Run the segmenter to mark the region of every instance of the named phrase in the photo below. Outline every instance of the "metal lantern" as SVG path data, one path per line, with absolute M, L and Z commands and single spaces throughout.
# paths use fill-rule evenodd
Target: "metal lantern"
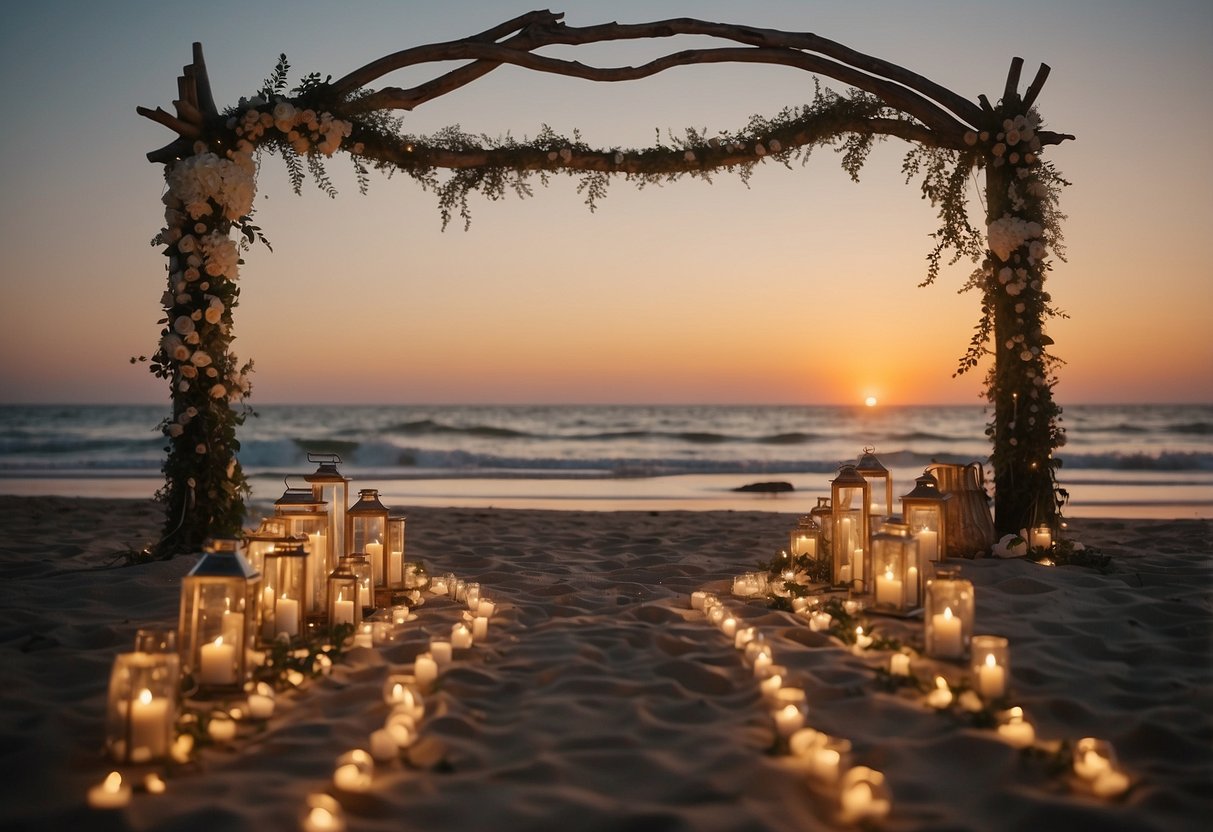
M 912 534 L 918 541 L 919 554 L 923 563 L 942 561 L 948 557 L 947 503 L 952 497 L 940 490 L 938 481 L 928 470 L 915 480 L 915 487 L 908 493 L 901 497 L 902 515 Z
M 348 552 L 345 538 L 346 526 L 346 512 L 349 505 L 348 479 L 341 475 L 336 466 L 342 459 L 336 454 L 307 453 L 308 461 L 319 464 L 317 470 L 303 478 L 311 485 L 316 500 L 327 504 L 329 520 L 327 542 L 329 548 L 326 556 L 330 565 L 335 563 L 337 559 Z
M 877 458 L 872 447 L 866 447 L 860 456 L 855 470 L 870 484 L 870 495 L 869 512 L 871 516 L 887 517 L 893 514 L 893 496 L 892 481 L 890 473 Z
M 200 692 L 233 692 L 241 690 L 252 674 L 249 659 L 258 625 L 261 576 L 238 551 L 238 542 L 234 539 L 219 539 L 211 542 L 200 560 L 183 580 L 178 629 L 182 672 L 193 679 Z
M 853 465 L 845 465 L 840 468 L 838 476 L 831 482 L 831 547 L 833 584 L 851 586 L 862 590 L 868 585 L 869 575 L 867 555 L 869 532 L 869 484 Z
M 174 739 L 178 707 L 179 675 L 179 658 L 176 653 L 138 651 L 115 656 L 110 679 L 106 719 L 107 750 L 115 762 L 133 764 L 147 763 L 168 758 Z
M 832 525 L 832 512 L 831 497 L 817 497 L 817 505 L 809 513 L 810 519 L 814 521 L 820 530 L 821 536 L 819 552 L 819 559 L 829 559 L 832 555 L 831 543 L 832 537 L 831 531 Z
M 920 583 L 922 575 L 918 542 L 911 534 L 909 525 L 902 522 L 900 517 L 894 516 L 886 518 L 880 532 L 873 535 L 871 539 L 874 600 L 877 607 L 902 612 L 917 608 L 921 603 Z
M 926 584 L 924 619 L 926 652 L 928 656 L 943 659 L 962 659 L 968 655 L 973 628 L 975 609 L 973 583 L 960 577 L 959 568 L 936 568 L 936 575 Z
M 294 545 L 279 547 L 265 555 L 262 585 L 262 640 L 272 642 L 284 634 L 291 640 L 304 636 L 307 620 L 307 597 L 310 584 L 309 556 L 303 545 L 304 538 L 294 538 Z
M 812 516 L 806 515 L 801 517 L 797 525 L 791 532 L 789 550 L 793 557 L 802 556 L 814 559 L 824 556 L 821 540 L 822 531 Z
M 346 512 L 346 539 L 349 555 L 365 555 L 371 564 L 372 582 L 375 595 L 373 601 L 363 601 L 370 604 L 390 603 L 388 580 L 391 543 L 388 538 L 388 524 L 390 513 L 387 507 L 380 501 L 378 489 L 368 488 L 359 490 L 359 498 Z
M 279 547 L 293 545 L 293 541 L 287 532 L 287 523 L 282 517 L 268 517 L 261 520 L 256 530 L 245 530 L 244 537 L 243 555 L 253 569 L 259 572 L 263 569 L 265 555 Z
M 346 568 L 354 574 L 358 584 L 360 605 L 364 616 L 371 614 L 375 610 L 372 565 L 368 558 L 362 554 L 351 554 L 340 559 L 339 564 L 344 564 Z
M 338 556 L 330 544 L 329 529 L 329 516 L 327 503 L 317 498 L 312 488 L 288 488 L 275 503 L 275 517 L 285 520 L 287 534 L 292 537 L 306 537 L 308 560 L 308 585 L 305 600 L 305 615 L 315 619 L 325 618 L 327 610 L 327 577 L 334 567 Z
M 358 578 L 350 568 L 349 561 L 343 557 L 327 578 L 328 612 L 328 621 L 331 626 L 350 625 L 356 630 L 362 619 L 362 609 L 361 588 Z

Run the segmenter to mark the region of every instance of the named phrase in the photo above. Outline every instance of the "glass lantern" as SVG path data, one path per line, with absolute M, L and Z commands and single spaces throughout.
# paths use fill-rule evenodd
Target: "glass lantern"
M 351 569 L 348 559 L 342 558 L 336 568 L 327 578 L 328 614 L 329 626 L 350 625 L 356 630 L 361 623 L 362 613 L 361 587 L 358 578 Z
M 789 550 L 793 557 L 804 556 L 815 560 L 820 557 L 822 552 L 821 539 L 821 529 L 811 515 L 801 516 L 797 526 L 791 532 Z
M 398 514 L 390 514 L 388 520 L 387 544 L 385 548 L 385 562 L 386 588 L 389 595 L 402 591 L 408 587 L 405 556 L 406 552 L 405 542 L 406 516 Z M 389 597 L 387 604 L 391 601 Z
M 846 465 L 841 468 L 837 477 L 831 481 L 831 536 L 832 575 L 834 585 L 853 587 L 863 590 L 869 580 L 866 555 L 869 533 L 869 484 L 858 472 L 855 466 Z
M 900 517 L 893 516 L 886 518 L 881 531 L 871 537 L 873 582 L 876 607 L 904 613 L 921 605 L 920 587 L 922 576 L 918 542 L 911 534 L 909 525 L 902 522 Z
M 327 541 L 329 548 L 326 555 L 329 564 L 335 565 L 337 559 L 348 552 L 345 538 L 346 526 L 346 513 L 349 502 L 348 486 L 350 481 L 339 473 L 336 466 L 342 461 L 337 454 L 307 453 L 307 460 L 318 464 L 317 470 L 303 478 L 311 485 L 316 501 L 328 504 L 328 528 Z
M 329 515 L 327 503 L 317 499 L 312 488 L 293 488 L 288 486 L 284 493 L 275 503 L 275 517 L 285 520 L 287 534 L 291 537 L 306 537 L 307 543 L 309 581 L 305 601 L 305 616 L 314 619 L 324 619 L 327 609 L 326 583 L 328 575 L 336 565 L 337 555 L 329 544 Z
M 182 582 L 182 587 L 178 630 L 182 672 L 193 679 L 200 693 L 238 692 L 250 678 L 252 668 L 249 659 L 259 622 L 261 576 L 238 551 L 238 541 L 234 539 L 217 539 L 210 543 L 202 557 Z
M 901 497 L 902 515 L 912 534 L 918 541 L 919 553 L 923 563 L 944 561 L 948 556 L 947 539 L 946 503 L 952 497 L 940 490 L 938 481 L 928 470 L 915 481 L 915 487 L 908 493 Z
M 304 635 L 307 621 L 307 597 L 310 584 L 309 567 L 309 556 L 303 545 L 303 539 L 294 539 L 294 545 L 279 547 L 265 555 L 262 584 L 262 623 L 261 634 L 264 642 L 272 642 L 284 633 L 291 641 Z
M 869 514 L 874 517 L 887 517 L 893 514 L 892 480 L 889 470 L 876 458 L 873 447 L 866 447 L 860 456 L 855 470 L 870 484 L 869 500 Z
M 354 574 L 358 584 L 359 598 L 363 616 L 368 616 L 375 610 L 372 567 L 368 558 L 362 554 L 351 554 L 340 559 L 339 563 L 342 564 Z
M 263 569 L 265 555 L 279 547 L 293 545 L 294 542 L 287 533 L 287 522 L 280 517 L 268 517 L 262 519 L 257 530 L 245 530 L 243 537 L 244 542 L 243 553 L 250 566 L 260 573 Z
M 179 676 L 179 656 L 175 653 L 138 651 L 116 654 L 110 678 L 106 719 L 107 750 L 115 763 L 138 764 L 162 760 L 168 757 L 174 740 L 178 706 Z
M 1009 687 L 1009 647 L 1007 638 L 993 635 L 973 635 L 971 643 L 971 660 L 970 669 L 972 686 L 984 700 L 988 702 L 1000 699 L 1006 695 Z
M 359 498 L 348 510 L 346 516 L 346 540 L 349 555 L 365 555 L 371 565 L 372 584 L 375 594 L 374 601 L 364 603 L 381 604 L 387 591 L 388 561 L 390 554 L 390 542 L 388 538 L 388 524 L 390 513 L 387 507 L 380 501 L 378 489 L 368 488 L 359 490 Z
M 926 586 L 924 618 L 926 654 L 934 658 L 945 659 L 963 659 L 968 655 L 974 620 L 975 609 L 973 583 L 960 577 L 959 568 L 937 568 L 934 578 L 928 581 Z
M 809 513 L 810 519 L 814 521 L 820 530 L 819 559 L 828 559 L 832 556 L 831 541 L 832 507 L 830 497 L 817 497 L 817 505 Z

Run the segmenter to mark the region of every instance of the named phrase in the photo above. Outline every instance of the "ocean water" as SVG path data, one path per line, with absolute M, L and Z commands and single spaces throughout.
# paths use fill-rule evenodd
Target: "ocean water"
M 984 461 L 989 451 L 984 432 L 987 415 L 981 406 L 862 407 L 770 406 L 322 406 L 265 405 L 241 428 L 241 460 L 252 480 L 255 502 L 269 502 L 281 494 L 285 479 L 311 471 L 307 451 L 338 453 L 352 488 L 377 487 L 388 505 L 475 506 L 588 509 L 751 509 L 803 512 L 827 491 L 836 468 L 870 446 L 893 474 L 895 494 L 905 493 L 928 463 Z M 1068 444 L 1060 450 L 1062 483 L 1073 495 L 1067 513 L 1073 516 L 1213 517 L 1213 405 L 1076 405 L 1065 409 Z M 150 496 L 158 488 L 165 443 L 155 428 L 168 406 L 0 405 L 0 493 L 76 496 Z M 792 483 L 794 492 L 774 496 L 737 493 L 736 487 L 769 479 Z

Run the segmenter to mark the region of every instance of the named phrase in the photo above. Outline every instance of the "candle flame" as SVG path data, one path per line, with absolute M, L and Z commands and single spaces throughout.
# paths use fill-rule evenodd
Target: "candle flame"
M 396 683 L 392 690 L 392 695 L 393 699 L 400 700 L 404 699 L 404 690 L 402 684 Z
M 150 689 L 145 688 L 140 693 L 138 697 L 139 702 L 144 705 L 149 705 L 152 701 L 152 694 Z
M 109 775 L 104 779 L 103 788 L 107 793 L 115 794 L 119 792 L 122 784 L 122 775 L 117 771 L 111 771 Z
M 322 807 L 313 807 L 309 815 L 309 821 L 312 826 L 317 829 L 326 829 L 335 828 L 335 820 L 331 812 Z
M 950 608 L 951 607 L 945 607 L 944 618 L 945 620 L 950 621 L 954 616 Z
M 996 659 L 992 653 L 987 655 L 985 661 L 985 665 L 988 667 L 996 667 Z
M 223 643 L 223 638 L 222 636 L 218 636 L 213 643 L 216 646 L 221 646 Z
M 941 676 L 937 676 L 935 681 L 938 689 L 944 690 L 948 690 L 948 684 L 946 679 Z
M 1010 707 L 1008 714 L 1008 721 L 1014 723 L 1023 721 L 1023 712 L 1022 708 L 1018 706 Z
M 889 566 L 885 572 L 885 576 L 886 580 L 892 581 L 894 577 L 893 570 Z

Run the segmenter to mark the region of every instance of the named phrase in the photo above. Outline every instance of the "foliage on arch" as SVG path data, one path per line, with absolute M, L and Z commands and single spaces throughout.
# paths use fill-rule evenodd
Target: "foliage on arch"
M 856 181 L 874 143 L 894 136 L 911 142 L 902 171 L 937 211 L 938 222 L 922 286 L 936 281 L 943 263 L 969 258 L 981 264 L 962 288 L 982 294 L 981 315 L 957 373 L 969 372 L 993 353 L 986 393 L 995 410 L 987 432 L 993 440 L 995 473 L 1036 471 L 1041 479 L 1030 486 L 1031 517 L 1045 523 L 1058 517 L 1065 495 L 1057 486 L 1053 451 L 1064 442 L 1059 409 L 1052 398 L 1056 364 L 1042 326 L 1058 313 L 1044 287 L 1050 253 L 1062 256 L 1058 192 L 1065 182 L 1041 156 L 1040 116 L 1016 93 L 983 110 L 983 122 L 950 143 L 877 95 L 856 89 L 841 95 L 816 83 L 812 100 L 721 134 L 693 128 L 661 136 L 650 147 L 590 147 L 577 132 L 565 137 L 545 125 L 531 138 L 474 136 L 453 125 L 429 136 L 409 134 L 393 111 L 367 106 L 375 94 L 359 89 L 343 92 L 313 73 L 288 90 L 289 65 L 283 55 L 261 89 L 233 107 L 177 128 L 183 139 L 150 156 L 166 164 L 165 225 L 152 241 L 168 258 L 162 338 L 149 360 L 151 372 L 169 383 L 173 409 L 161 426 L 168 442 L 161 499 L 167 506 L 165 550 L 194 548 L 208 535 L 238 533 L 249 486 L 239 463 L 236 430 L 248 414 L 251 362 L 241 363 L 231 350 L 241 254 L 264 237 L 252 220 L 257 170 L 266 153 L 282 157 L 296 193 L 309 178 L 330 197 L 337 194 L 325 164 L 338 150 L 349 155 L 361 191 L 368 189 L 371 172 L 407 176 L 436 197 L 443 228 L 457 217 L 469 224 L 471 198 L 529 197 L 555 175 L 570 175 L 590 211 L 605 197 L 612 179 L 621 178 L 640 188 L 689 176 L 709 180 L 723 170 L 747 181 L 758 164 L 804 165 L 817 147 L 833 148 L 846 172 Z M 984 171 L 987 177 L 985 217 L 973 220 L 969 202 L 973 174 Z M 1029 515 L 1017 510 L 1017 524 Z

